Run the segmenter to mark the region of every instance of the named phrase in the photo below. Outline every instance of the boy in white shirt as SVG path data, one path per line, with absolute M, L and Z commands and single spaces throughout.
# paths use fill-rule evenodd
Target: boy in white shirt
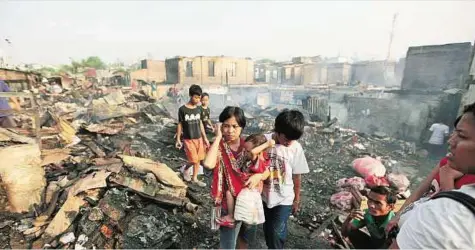
M 264 231 L 267 247 L 270 249 L 283 249 L 287 236 L 287 222 L 291 214 L 296 214 L 300 207 L 301 174 L 305 174 L 309 172 L 309 168 L 301 145 L 297 141 L 302 135 L 304 130 L 305 122 L 303 114 L 296 110 L 284 110 L 275 118 L 274 132 L 266 135 L 267 139 L 274 139 L 277 145 L 268 152 L 270 159 L 270 175 L 268 179 L 264 181 L 264 186 L 262 194 L 265 216 Z

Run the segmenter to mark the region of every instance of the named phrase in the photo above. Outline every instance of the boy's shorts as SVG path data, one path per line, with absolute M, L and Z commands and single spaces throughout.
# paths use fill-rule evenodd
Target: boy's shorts
M 202 138 L 198 138 L 200 139 L 184 139 L 184 146 L 186 155 L 189 163 L 196 164 L 196 163 L 200 163 L 200 161 L 204 160 L 205 156 L 205 146 Z

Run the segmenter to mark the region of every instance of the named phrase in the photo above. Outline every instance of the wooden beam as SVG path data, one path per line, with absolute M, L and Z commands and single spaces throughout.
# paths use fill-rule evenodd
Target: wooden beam
M 37 110 L 33 110 L 31 109 L 25 110 L 23 109 L 19 111 L 11 109 L 6 110 L 4 109 L 0 109 L 0 113 L 3 114 L 7 115 L 14 114 L 25 114 L 33 116 L 34 116 L 39 113 L 38 112 Z
M 0 97 L 20 97 L 33 98 L 34 96 L 34 94 L 32 93 L 16 92 L 0 92 Z

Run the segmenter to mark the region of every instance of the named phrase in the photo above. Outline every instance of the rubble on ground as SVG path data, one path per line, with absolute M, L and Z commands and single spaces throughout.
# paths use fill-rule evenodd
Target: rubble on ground
M 179 168 L 185 163 L 184 152 L 174 149 L 176 122 L 171 113 L 178 107 L 173 99 L 155 100 L 144 93 L 134 92 L 127 88 L 116 88 L 110 87 L 104 96 L 94 96 L 92 90 L 80 88 L 69 90 L 57 95 L 38 98 L 41 116 L 40 128 L 41 144 L 37 144 L 33 122 L 22 114 L 14 116 L 20 127 L 12 130 L 0 129 L 0 153 L 11 159 L 25 159 L 25 162 L 10 160 L 0 170 L 2 185 L 0 189 L 0 248 L 74 248 L 78 249 L 103 248 L 216 248 L 220 245 L 218 233 L 210 230 L 211 200 L 209 196 L 209 187 L 202 188 L 183 182 L 179 174 Z M 422 157 L 425 153 L 416 151 L 414 144 L 390 138 L 383 134 L 370 135 L 339 127 L 336 119 L 326 123 L 308 122 L 302 142 L 311 172 L 303 177 L 302 208 L 300 215 L 291 218 L 287 248 L 327 248 L 329 241 L 334 241 L 334 220 L 342 213 L 330 206 L 330 198 L 337 190 L 337 180 L 355 175 L 351 167 L 354 159 L 366 156 L 379 157 L 386 168 L 391 169 L 395 166 L 410 178 L 412 185 L 416 185 L 432 163 Z M 284 107 L 262 109 L 257 106 L 246 105 L 245 109 L 249 124 L 243 133 L 271 132 L 275 117 Z M 36 184 L 21 192 L 12 192 L 18 188 L 11 184 L 14 179 L 21 179 Z M 265 247 L 261 228 L 256 242 L 254 248 Z M 20 172 L 26 168 L 30 173 Z M 31 175 L 31 179 L 22 178 Z

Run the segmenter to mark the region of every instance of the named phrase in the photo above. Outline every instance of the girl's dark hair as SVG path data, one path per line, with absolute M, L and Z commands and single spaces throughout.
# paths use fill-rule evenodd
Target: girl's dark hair
M 246 119 L 244 113 L 244 111 L 239 107 L 231 106 L 227 106 L 221 113 L 219 116 L 219 122 L 223 123 L 225 121 L 234 116 L 238 124 L 241 128 L 245 128 L 246 124 Z
M 253 135 L 249 135 L 245 140 L 245 142 L 250 142 L 255 146 L 253 147 L 257 147 L 267 142 L 267 138 L 262 134 L 251 134 Z

